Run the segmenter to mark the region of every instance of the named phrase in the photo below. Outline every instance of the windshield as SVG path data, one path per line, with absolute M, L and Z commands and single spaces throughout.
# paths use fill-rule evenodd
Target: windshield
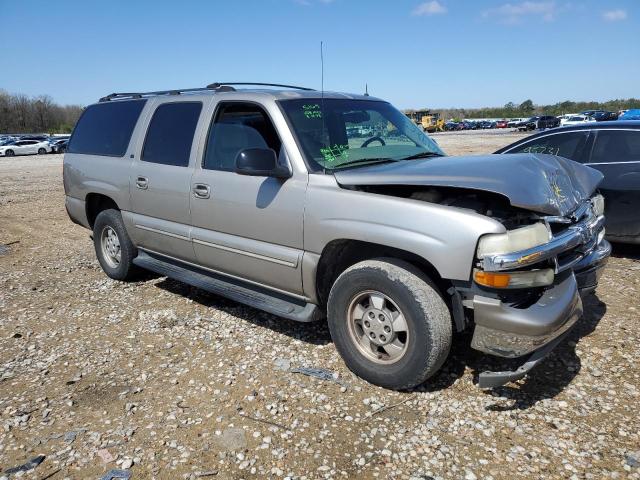
M 436 143 L 431 139 L 406 116 L 386 102 L 367 100 L 329 99 L 305 99 L 303 100 L 284 100 L 280 102 L 307 159 L 312 165 L 327 169 L 343 168 L 351 165 L 373 163 L 383 161 L 396 161 L 406 159 L 445 155 Z

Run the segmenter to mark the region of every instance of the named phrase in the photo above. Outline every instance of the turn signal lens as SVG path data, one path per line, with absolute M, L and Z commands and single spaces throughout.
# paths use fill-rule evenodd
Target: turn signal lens
M 476 271 L 474 276 L 476 283 L 485 286 L 496 288 L 507 288 L 510 282 L 510 274 L 502 273 L 485 272 L 480 270 Z
M 493 288 L 510 288 L 508 289 L 539 287 L 551 285 L 554 280 L 554 274 L 553 269 L 545 269 L 515 272 L 487 272 L 480 270 L 474 270 L 474 281 L 480 285 Z

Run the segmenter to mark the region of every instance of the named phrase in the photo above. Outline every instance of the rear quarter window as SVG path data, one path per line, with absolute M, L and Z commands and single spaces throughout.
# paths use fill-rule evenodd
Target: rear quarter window
M 83 113 L 76 125 L 68 145 L 67 152 L 71 153 L 100 155 L 121 157 L 126 153 L 135 125 L 147 100 L 105 102 L 89 106 Z

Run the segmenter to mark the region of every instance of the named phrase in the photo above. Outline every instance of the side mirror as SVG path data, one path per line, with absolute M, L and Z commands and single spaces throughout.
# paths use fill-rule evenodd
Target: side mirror
M 292 174 L 288 167 L 284 166 L 278 164 L 277 157 L 275 151 L 271 149 L 253 148 L 241 150 L 236 157 L 236 163 L 235 172 L 241 175 L 270 177 L 281 178 L 289 178 Z

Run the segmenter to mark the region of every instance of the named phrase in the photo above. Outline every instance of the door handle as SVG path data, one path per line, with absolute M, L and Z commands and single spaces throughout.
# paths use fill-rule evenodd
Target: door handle
M 210 189 L 209 185 L 203 184 L 201 184 L 197 183 L 199 184 L 194 184 L 192 190 L 195 198 L 206 199 L 210 198 Z
M 148 178 L 140 176 L 138 176 L 136 180 L 136 187 L 140 189 L 145 190 L 148 188 Z

